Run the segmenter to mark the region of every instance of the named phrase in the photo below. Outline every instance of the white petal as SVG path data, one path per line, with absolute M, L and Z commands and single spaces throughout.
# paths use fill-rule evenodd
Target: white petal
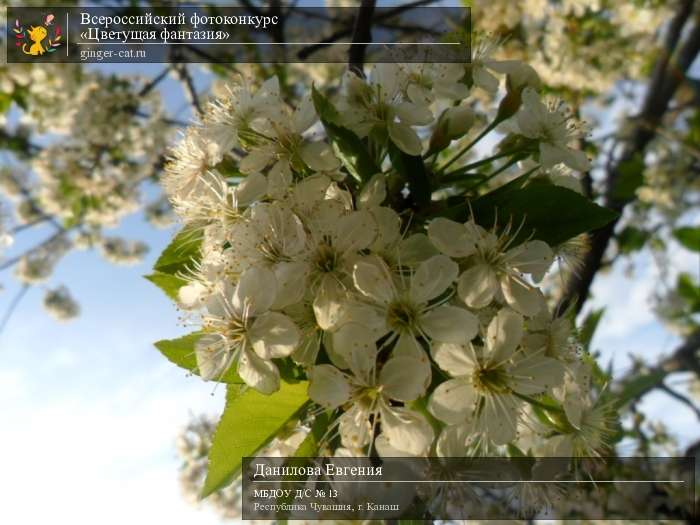
M 531 356 L 517 362 L 513 368 L 509 370 L 509 374 L 515 378 L 511 381 L 511 385 L 514 391 L 527 395 L 536 394 L 546 391 L 550 388 L 560 385 L 563 381 L 564 373 L 564 366 L 558 361 L 552 358 L 537 356 Z
M 228 350 L 225 340 L 222 336 L 211 334 L 207 334 L 198 339 L 195 345 L 195 353 L 199 375 L 205 380 L 214 380 L 219 379 L 224 372 L 229 368 L 232 362 L 233 352 Z
M 565 163 L 568 156 L 568 152 L 566 148 L 559 147 L 546 142 L 540 142 L 539 148 L 540 156 L 540 163 L 544 169 L 549 169 L 560 163 Z
M 387 435 L 382 433 L 375 438 L 374 447 L 378 455 L 381 457 L 393 458 L 398 457 L 414 457 L 414 455 L 393 447 Z
M 377 173 L 364 185 L 358 198 L 358 208 L 368 208 L 378 206 L 383 202 L 386 197 L 386 188 L 385 175 L 382 173 Z
M 282 262 L 274 266 L 274 271 L 278 287 L 277 293 L 273 308 L 277 309 L 281 309 L 298 302 L 302 299 L 307 289 L 307 283 L 308 265 L 303 262 Z
M 475 85 L 491 93 L 496 92 L 499 86 L 499 82 L 497 78 L 489 72 L 485 67 L 481 66 L 473 67 L 473 78 Z
M 377 236 L 377 227 L 371 214 L 364 210 L 360 210 L 346 215 L 337 220 L 334 226 L 334 242 L 340 251 L 344 252 L 355 251 L 359 251 L 368 248 Z
M 510 357 L 520 343 L 523 335 L 523 318 L 517 313 L 509 309 L 505 308 L 499 311 L 491 321 L 487 329 L 486 344 L 486 348 L 488 352 L 486 356 L 490 363 L 500 363 Z
M 306 143 L 300 150 L 300 155 L 303 161 L 314 171 L 331 171 L 337 169 L 341 164 L 335 156 L 331 147 L 323 141 Z
M 438 251 L 425 234 L 419 233 L 410 236 L 400 241 L 398 248 L 399 262 L 403 265 L 414 266 L 421 262 L 426 260 L 433 256 L 438 254 Z
M 537 288 L 533 286 L 526 286 L 520 282 L 505 275 L 501 282 L 501 288 L 504 296 L 509 306 L 518 312 L 526 316 L 535 316 L 545 305 L 545 301 L 541 291 Z
M 244 157 L 239 164 L 240 171 L 245 174 L 250 174 L 260 172 L 272 161 L 273 155 L 269 148 L 258 148 L 253 150 Z
M 445 218 L 439 217 L 431 221 L 428 226 L 428 236 L 431 242 L 443 253 L 451 257 L 457 258 L 470 256 L 476 251 L 476 245 L 463 224 Z
M 516 437 L 518 420 L 521 403 L 511 394 L 492 396 L 492 398 L 498 397 L 486 403 L 479 417 L 480 422 L 484 425 L 488 438 L 496 444 L 501 445 L 512 442 Z
M 411 279 L 410 288 L 410 293 L 411 299 L 417 303 L 425 303 L 437 297 L 448 289 L 455 280 L 458 274 L 458 265 L 448 257 L 444 255 L 437 255 L 419 264 L 414 274 Z
M 418 363 L 422 368 L 416 371 L 416 376 L 422 378 L 424 383 L 422 387 L 425 392 L 432 379 L 432 373 L 430 360 L 420 344 L 413 335 L 404 333 L 400 335 L 391 354 L 392 358 L 407 357 Z
M 241 316 L 244 313 L 249 316 L 255 316 L 268 310 L 274 302 L 277 291 L 277 286 L 275 277 L 273 272 L 265 268 L 259 267 L 251 267 L 242 274 L 233 294 L 233 307 Z
M 194 281 L 182 287 L 178 291 L 178 299 L 183 306 L 188 307 L 192 307 L 200 304 L 200 302 L 204 296 L 208 295 L 209 289 L 201 283 L 197 281 Z
M 499 282 L 495 273 L 490 266 L 483 264 L 478 264 L 463 272 L 459 278 L 457 294 L 468 307 L 475 308 L 483 308 L 489 305 L 492 301 L 499 287 Z
M 350 399 L 352 388 L 345 375 L 332 365 L 323 364 L 313 367 L 309 373 L 309 380 L 308 395 L 311 400 L 327 409 L 334 409 L 344 404 Z
M 333 349 L 338 354 L 348 363 L 354 375 L 365 384 L 369 384 L 376 363 L 377 351 L 374 336 L 365 329 L 362 325 L 355 323 L 348 323 L 333 334 Z
M 270 197 L 274 199 L 280 199 L 284 197 L 289 189 L 293 181 L 293 176 L 288 162 L 284 160 L 280 160 L 274 164 L 268 173 L 267 177 L 268 183 L 267 192 Z
M 467 423 L 446 426 L 443 430 L 438 438 L 436 445 L 436 453 L 438 457 L 464 457 L 466 452 L 466 442 L 474 430 L 471 424 Z
M 420 324 L 424 331 L 429 336 L 435 341 L 439 341 L 455 343 L 466 343 L 475 337 L 478 331 L 478 319 L 474 315 L 463 308 L 447 305 L 443 305 L 434 309 L 423 315 L 420 319 Z
M 439 343 L 433 345 L 431 349 L 433 358 L 440 368 L 454 377 L 468 376 L 471 375 L 475 368 L 475 358 L 473 349 L 465 345 L 449 343 Z
M 331 330 L 336 326 L 342 317 L 344 312 L 343 306 L 344 294 L 340 286 L 331 284 L 332 285 L 326 285 L 320 288 L 315 297 L 313 303 L 313 308 L 317 325 L 324 330 Z
M 357 262 L 354 267 L 353 274 L 353 280 L 356 288 L 364 295 L 370 298 L 381 305 L 388 305 L 396 296 L 396 292 L 389 269 L 386 266 L 381 260 L 370 259 Z
M 531 274 L 535 282 L 539 282 L 552 264 L 554 256 L 552 250 L 544 241 L 538 240 L 534 240 L 522 244 L 508 251 L 506 255 L 511 265 L 520 272 Z
M 379 378 L 379 382 L 383 388 L 383 393 L 391 399 L 406 402 L 412 401 L 420 397 L 425 393 L 426 379 L 426 374 L 431 371 L 424 366 L 424 363 L 411 357 L 392 357 L 382 367 Z
M 245 349 L 241 354 L 238 369 L 238 374 L 247 385 L 265 394 L 271 394 L 278 390 L 280 382 L 279 371 L 274 363 L 268 360 L 261 359 L 255 353 Z
M 433 416 L 442 421 L 448 424 L 452 424 L 463 423 L 465 420 L 470 419 L 477 406 L 478 397 L 471 383 L 464 379 L 452 379 L 442 383 L 435 389 L 429 401 L 428 409 Z
M 372 433 L 372 428 L 369 419 L 369 413 L 361 404 L 354 404 L 350 409 L 339 417 L 339 432 L 341 437 L 341 441 L 344 446 L 350 448 L 356 448 L 363 447 L 369 444 Z
M 583 172 L 588 171 L 591 167 L 591 163 L 584 151 L 577 150 L 571 149 L 567 149 L 567 154 L 563 162 L 570 168 L 577 171 Z
M 252 173 L 242 180 L 235 189 L 235 193 L 237 205 L 245 207 L 248 206 L 255 201 L 260 199 L 266 194 L 268 186 L 268 182 L 266 177 L 259 173 Z
M 389 246 L 392 246 L 401 237 L 401 222 L 400 218 L 396 212 L 390 208 L 380 206 L 369 209 L 377 226 L 377 236 L 370 249 L 380 251 Z
M 285 315 L 277 312 L 267 312 L 256 319 L 250 329 L 250 337 L 254 348 L 256 352 L 261 358 L 266 359 L 286 357 L 294 351 L 298 344 L 301 337 L 300 331 L 291 319 Z
M 301 101 L 292 116 L 292 128 L 295 132 L 300 134 L 313 125 L 317 118 L 311 95 L 306 95 Z
M 422 143 L 416 132 L 409 125 L 393 122 L 389 122 L 388 127 L 389 136 L 394 144 L 402 151 L 410 155 L 417 156 L 422 153 Z
M 403 124 L 411 125 L 419 125 L 421 126 L 430 124 L 434 119 L 433 115 L 429 108 L 424 105 L 415 104 L 407 102 L 403 102 L 393 108 Z
M 434 433 L 430 424 L 423 415 L 406 408 L 383 406 L 381 412 L 381 420 L 383 433 L 387 438 L 390 445 L 397 450 L 416 456 L 423 456 L 429 454 L 434 438 Z

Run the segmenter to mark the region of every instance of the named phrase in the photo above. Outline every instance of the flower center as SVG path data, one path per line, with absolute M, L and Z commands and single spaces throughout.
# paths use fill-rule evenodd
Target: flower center
M 315 267 L 322 273 L 330 273 L 336 270 L 338 263 L 338 255 L 332 244 L 331 239 L 324 237 L 317 247 L 314 263 Z
M 387 324 L 396 331 L 409 331 L 416 326 L 419 314 L 419 312 L 414 304 L 404 299 L 394 301 L 390 304 L 387 310 Z
M 234 318 L 229 319 L 224 331 L 223 335 L 230 341 L 242 341 L 245 339 L 247 330 L 246 328 L 246 324 L 245 320 Z
M 502 368 L 497 367 L 495 368 L 480 368 L 475 371 L 473 375 L 473 383 L 476 389 L 483 392 L 494 393 L 504 393 L 509 390 L 508 381 L 508 376 Z
M 281 248 L 280 243 L 276 242 L 276 240 L 266 234 L 257 247 L 266 259 L 272 263 L 284 262 L 290 260 L 289 257 L 285 256 Z

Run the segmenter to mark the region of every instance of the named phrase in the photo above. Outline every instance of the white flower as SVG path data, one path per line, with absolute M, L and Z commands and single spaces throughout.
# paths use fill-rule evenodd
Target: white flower
M 563 163 L 572 169 L 580 171 L 587 171 L 590 167 L 590 163 L 584 152 L 570 148 L 569 143 L 580 135 L 580 130 L 563 107 L 559 104 L 550 105 L 549 107 L 542 103 L 536 91 L 527 86 L 522 93 L 523 104 L 516 116 L 518 125 L 522 134 L 527 137 L 539 141 L 539 148 L 540 162 L 544 168 L 548 169 L 559 163 Z
M 453 377 L 438 386 L 431 396 L 428 408 L 435 417 L 449 425 L 471 424 L 475 434 L 496 444 L 505 444 L 515 439 L 522 401 L 518 396 L 538 394 L 562 382 L 563 366 L 555 360 L 545 357 L 540 353 L 526 353 L 518 349 L 523 333 L 523 318 L 511 310 L 502 308 L 490 323 L 481 348 L 466 342 L 462 344 L 446 343 L 433 345 L 433 357 L 436 363 Z
M 220 126 L 229 128 L 230 134 L 238 139 L 238 131 L 247 131 L 256 120 L 266 117 L 276 117 L 280 112 L 282 102 L 280 98 L 278 77 L 274 76 L 266 80 L 253 95 L 251 88 L 243 77 L 231 87 L 227 86 L 226 97 L 211 104 L 205 117 L 205 122 L 212 127 Z
M 71 295 L 68 289 L 64 285 L 52 290 L 48 290 L 44 298 L 43 303 L 44 307 L 51 316 L 60 321 L 66 321 L 78 316 L 80 312 L 80 307 Z
M 309 284 L 316 293 L 314 304 L 318 324 L 324 329 L 330 328 L 335 322 L 335 311 L 344 294 L 346 278 L 351 275 L 354 262 L 359 258 L 358 252 L 367 248 L 371 245 L 377 234 L 377 227 L 370 213 L 364 210 L 347 212 L 339 201 L 326 200 L 321 203 L 314 214 L 307 219 L 308 235 L 305 250 L 299 259 L 304 261 Z
M 230 271 L 239 272 L 251 267 L 267 267 L 275 273 L 278 287 L 274 308 L 281 308 L 299 301 L 304 296 L 307 268 L 303 261 L 298 260 L 306 246 L 307 237 L 302 222 L 289 208 L 277 202 L 271 203 L 260 203 L 251 208 L 249 219 L 241 221 L 230 227 L 227 236 L 230 247 L 227 259 Z
M 460 276 L 458 282 L 458 295 L 470 308 L 484 308 L 501 295 L 507 304 L 524 315 L 533 316 L 543 307 L 544 301 L 540 290 L 532 285 L 522 276 L 527 273 L 538 283 L 553 261 L 553 253 L 547 244 L 539 240 L 529 241 L 513 247 L 509 247 L 513 240 L 509 235 L 509 227 L 499 236 L 484 229 L 472 221 L 461 224 L 442 217 L 432 220 L 428 227 L 428 235 L 432 243 L 443 253 L 453 258 L 464 260 L 466 269 Z
M 561 423 L 558 432 L 547 441 L 545 449 L 547 455 L 566 457 L 597 457 L 605 454 L 609 451 L 612 439 L 617 430 L 615 423 L 616 409 L 614 403 L 600 399 L 593 400 L 590 392 L 591 366 L 584 363 L 580 363 L 566 374 L 564 384 L 560 387 L 554 390 L 554 397 L 562 402 L 567 421 Z
M 464 75 L 464 69 L 461 64 L 453 63 L 408 63 L 400 66 L 406 78 L 407 86 L 406 91 L 411 102 L 428 107 L 437 98 L 442 98 L 450 100 L 459 100 L 467 97 L 469 93 L 467 86 L 460 81 Z
M 359 304 L 352 307 L 352 315 L 363 320 L 367 328 L 371 328 L 378 338 L 391 333 L 385 344 L 396 343 L 394 354 L 408 354 L 424 363 L 430 377 L 428 360 L 422 349 L 419 338 L 429 342 L 441 341 L 458 343 L 468 341 L 476 335 L 478 328 L 478 319 L 466 309 L 446 304 L 444 295 L 456 279 L 458 270 L 457 264 L 444 255 L 437 255 L 419 264 L 407 283 L 397 281 L 383 261 L 370 258 L 359 262 L 355 265 L 353 276 L 355 287 L 364 297 Z M 338 344 L 334 348 L 339 351 Z
M 203 315 L 203 328 L 206 334 L 196 343 L 196 357 L 200 375 L 206 380 L 219 378 L 235 361 L 238 365 L 238 373 L 245 383 L 261 392 L 269 394 L 279 389 L 279 370 L 270 359 L 285 357 L 293 352 L 300 339 L 299 330 L 287 316 L 278 312 L 269 311 L 275 299 L 277 286 L 274 274 L 267 269 L 251 268 L 242 274 L 238 283 L 230 295 L 225 293 L 212 297 L 206 304 L 207 313 Z
M 307 130 L 316 122 L 317 118 L 311 97 L 307 95 L 292 114 L 283 113 L 279 118 L 267 119 L 259 123 L 254 123 L 251 131 L 249 153 L 240 163 L 240 170 L 244 173 L 260 172 L 271 164 L 270 176 L 277 180 L 291 183 L 292 171 L 303 172 L 306 166 L 317 172 L 333 171 L 341 166 L 329 145 L 322 141 L 312 142 L 302 135 Z
M 342 342 L 350 347 L 348 358 L 350 373 L 342 372 L 332 365 L 318 365 L 310 371 L 309 397 L 326 409 L 346 408 L 339 420 L 339 431 L 343 446 L 353 449 L 370 445 L 374 442 L 376 430 L 381 424 L 381 433 L 377 435 L 375 445 L 379 453 L 394 451 L 414 456 L 420 456 L 428 453 L 434 437 L 432 428 L 424 416 L 405 407 L 394 406 L 391 401 L 410 402 L 420 397 L 424 388 L 425 368 L 421 362 L 410 356 L 391 357 L 377 372 L 377 349 L 372 335 L 367 333 L 362 325 L 347 324 L 340 331 Z
M 420 155 L 422 151 L 422 142 L 412 126 L 419 125 L 426 125 L 432 122 L 433 116 L 429 109 L 421 105 L 405 100 L 402 95 L 406 80 L 397 64 L 374 64 L 368 84 L 349 71 L 344 78 L 345 97 L 339 103 L 339 108 L 344 124 L 361 137 L 365 137 L 374 129 L 385 131 L 391 140 L 399 149 L 411 155 Z

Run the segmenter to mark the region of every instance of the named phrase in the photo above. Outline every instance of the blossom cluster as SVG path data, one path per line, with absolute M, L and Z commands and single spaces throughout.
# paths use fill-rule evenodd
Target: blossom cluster
M 216 381 L 232 370 L 252 389 L 269 395 L 277 391 L 290 362 L 309 379 L 308 398 L 335 418 L 327 436 L 338 435 L 335 454 L 424 455 L 456 456 L 533 438 L 551 454 L 594 454 L 605 447 L 612 421 L 610 406 L 598 402 L 589 391 L 590 365 L 579 353 L 570 319 L 551 313 L 539 284 L 554 262 L 554 250 L 542 240 L 518 238 L 519 227 L 504 217 L 505 224 L 483 227 L 473 217 L 462 223 L 440 215 L 427 219 L 393 205 L 390 177 L 395 159 L 387 150 L 418 158 L 439 142 L 441 149 L 467 135 L 475 119 L 468 98 L 473 91 L 499 85 L 498 74 L 508 73 L 510 89 L 517 89 L 518 107 L 506 115 L 497 115 L 524 145 L 522 151 L 540 170 L 589 168 L 588 158 L 570 145 L 577 133 L 567 112 L 540 99 L 536 72 L 520 62 L 479 61 L 470 65 L 448 64 L 374 65 L 368 80 L 348 71 L 334 103 L 337 123 L 368 142 L 382 170 L 363 181 L 346 176 L 347 164 L 322 131 L 314 98 L 308 93 L 294 108 L 283 99 L 276 76 L 255 89 L 242 80 L 230 87 L 227 96 L 210 104 L 200 124 L 190 127 L 172 153 L 163 183 L 170 200 L 193 238 L 202 237 L 200 254 L 179 277 L 186 282 L 176 297 L 188 320 L 202 332 L 195 349 L 199 376 Z M 538 431 L 532 410 L 546 401 L 560 411 L 560 421 Z

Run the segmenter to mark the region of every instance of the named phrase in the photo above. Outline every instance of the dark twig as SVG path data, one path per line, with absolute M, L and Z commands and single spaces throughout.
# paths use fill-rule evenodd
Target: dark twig
M 680 402 L 684 404 L 693 411 L 697 418 L 700 419 L 700 408 L 697 407 L 690 398 L 674 390 L 665 384 L 662 383 L 658 388 L 663 391 L 667 394 Z
M 304 48 L 297 53 L 298 58 L 304 60 L 313 54 L 341 39 L 352 35 L 354 27 L 346 27 L 336 31 L 316 44 L 311 45 Z M 376 24 L 414 8 L 429 5 L 434 3 L 438 0 L 418 0 L 394 8 L 381 13 L 373 17 L 372 24 Z
M 24 296 L 25 296 L 31 285 L 26 284 L 25 283 L 15 296 L 10 304 L 1 321 L 0 322 L 0 333 L 2 333 L 16 310 Z
M 375 0 L 363 0 L 356 17 L 353 30 L 352 41 L 349 51 L 349 60 L 348 62 L 349 68 L 361 76 L 364 76 L 363 71 L 366 50 L 368 43 L 372 41 L 371 27 L 375 4 Z
M 203 111 L 193 80 L 185 64 L 179 64 L 175 67 L 180 80 L 189 96 L 190 102 L 198 115 L 202 116 Z
M 146 95 L 156 87 L 167 75 L 171 71 L 171 66 L 169 65 L 164 69 L 139 91 L 138 96 L 142 97 Z

